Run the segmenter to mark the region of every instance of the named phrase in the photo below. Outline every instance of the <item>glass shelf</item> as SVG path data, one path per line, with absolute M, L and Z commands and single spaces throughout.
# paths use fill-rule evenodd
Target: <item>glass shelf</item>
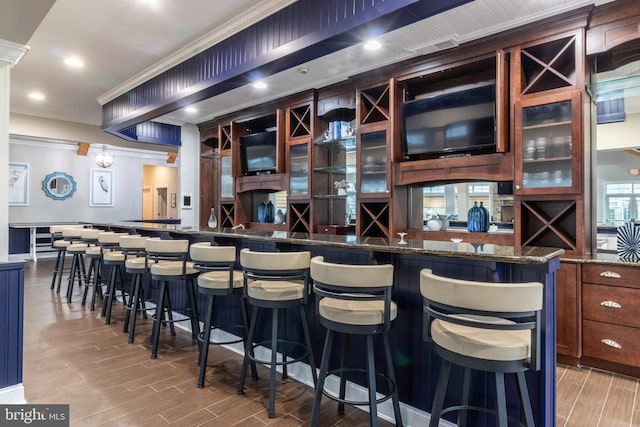
M 610 92 L 624 91 L 624 97 L 635 96 L 640 96 L 640 75 L 636 75 L 634 76 L 628 76 L 608 79 L 603 81 L 592 83 L 586 86 L 588 92 L 593 96 L 599 97 L 607 94 Z
M 562 101 L 532 106 L 523 108 L 522 117 L 522 188 L 573 187 L 573 175 L 572 162 L 573 158 L 571 113 L 572 109 L 571 99 Z
M 333 139 L 321 139 L 314 142 L 315 146 L 322 146 L 331 147 L 342 148 L 348 151 L 352 150 L 355 151 L 356 147 L 356 141 L 355 136 L 345 137 L 347 138 Z
M 361 193 L 385 193 L 387 190 L 387 159 L 386 154 L 387 131 L 378 131 L 360 135 L 361 139 L 360 166 L 361 170 L 360 175 L 361 180 L 359 184 Z
M 309 186 L 308 169 L 308 146 L 305 142 L 305 144 L 292 145 L 289 150 L 290 155 L 289 174 L 289 188 L 291 196 L 300 196 L 307 195 Z

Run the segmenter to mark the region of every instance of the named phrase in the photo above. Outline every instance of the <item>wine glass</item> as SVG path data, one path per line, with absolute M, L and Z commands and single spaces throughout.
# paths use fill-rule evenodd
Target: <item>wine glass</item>
M 408 234 L 405 232 L 399 232 L 397 233 L 400 237 L 400 242 L 399 240 L 398 244 L 407 244 L 407 243 L 404 239 L 404 237 Z

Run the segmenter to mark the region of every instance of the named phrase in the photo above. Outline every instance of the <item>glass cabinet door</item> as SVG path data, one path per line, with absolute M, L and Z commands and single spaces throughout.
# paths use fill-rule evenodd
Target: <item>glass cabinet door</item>
M 521 129 L 520 152 L 521 164 L 519 182 L 517 188 L 518 192 L 535 193 L 540 189 L 553 188 L 555 192 L 568 193 L 577 191 L 580 185 L 580 177 L 576 176 L 576 171 L 574 159 L 581 161 L 577 152 L 582 152 L 579 148 L 579 138 L 575 138 L 577 133 L 573 120 L 575 109 L 580 107 L 575 98 L 523 107 L 521 114 Z
M 309 194 L 309 187 L 308 152 L 308 144 L 304 143 L 304 144 L 291 145 L 289 149 L 289 194 L 292 196 L 304 196 Z
M 387 130 L 361 134 L 360 143 L 360 193 L 383 193 L 387 192 Z
M 234 186 L 232 174 L 232 156 L 220 156 L 220 198 L 234 198 Z

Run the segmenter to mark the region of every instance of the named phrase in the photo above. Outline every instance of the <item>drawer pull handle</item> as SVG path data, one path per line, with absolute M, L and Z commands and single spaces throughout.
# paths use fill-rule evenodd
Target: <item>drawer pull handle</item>
M 621 276 L 620 274 L 613 271 L 605 271 L 599 274 L 601 275 L 599 276 L 609 278 L 614 278 L 618 279 L 622 277 Z
M 613 340 L 609 339 L 602 339 L 601 342 L 606 345 L 613 348 L 617 349 L 621 349 L 622 347 L 620 344 Z
M 618 303 L 614 301 L 606 300 L 608 301 L 603 301 L 599 304 L 602 306 L 610 308 L 622 308 L 621 304 Z

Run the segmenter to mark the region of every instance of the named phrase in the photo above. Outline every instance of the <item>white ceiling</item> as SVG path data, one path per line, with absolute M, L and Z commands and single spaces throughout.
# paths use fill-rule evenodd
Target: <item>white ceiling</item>
M 24 27 L 32 28 L 43 13 L 42 9 L 31 8 L 26 14 L 23 0 L 0 0 L 0 38 L 25 44 L 31 49 L 11 71 L 11 112 L 97 125 L 101 124 L 101 104 L 235 32 L 290 4 L 295 0 L 230 0 L 57 0 L 29 39 L 25 43 Z M 319 88 L 364 71 L 435 50 L 434 44 L 452 41 L 459 44 L 536 20 L 593 3 L 602 4 L 609 0 L 476 0 L 468 4 L 383 36 L 383 50 L 367 53 L 358 45 L 304 65 L 309 70 L 305 75 L 296 68 L 268 78 L 269 90 L 258 93 L 251 87 L 240 88 L 198 104 L 198 114 L 188 115 L 180 109 L 157 120 L 174 123 L 199 122 L 272 99 L 311 88 Z M 69 55 L 77 55 L 84 59 L 86 66 L 81 70 L 69 70 L 62 61 Z M 46 100 L 37 104 L 26 96 L 33 89 L 46 94 Z M 44 5 L 53 1 L 38 0 Z

